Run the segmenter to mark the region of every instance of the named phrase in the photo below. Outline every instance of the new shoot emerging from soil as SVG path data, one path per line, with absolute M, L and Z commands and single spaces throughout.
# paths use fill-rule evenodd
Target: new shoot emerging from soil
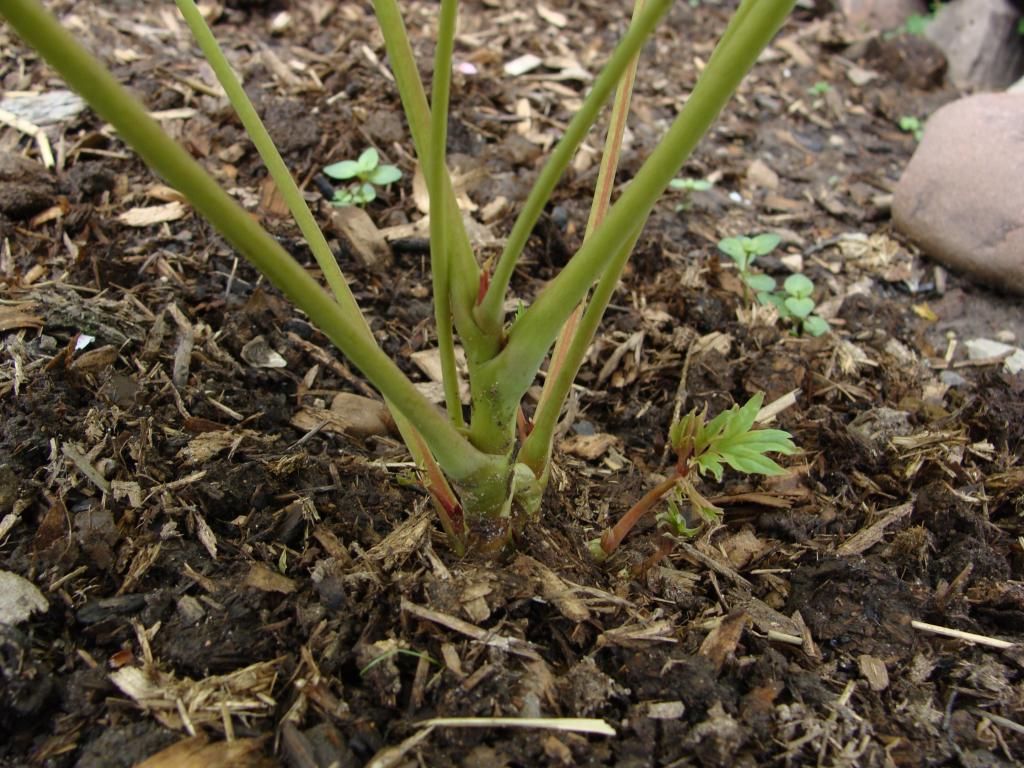
M 780 243 L 780 237 L 773 233 L 764 233 L 751 237 L 727 237 L 718 242 L 718 249 L 727 255 L 735 262 L 744 286 L 744 297 L 748 302 L 752 301 L 748 289 L 759 297 L 774 290 L 776 285 L 775 280 L 770 276 L 760 273 L 755 273 L 752 268 L 757 258 L 773 251 Z
M 660 517 L 675 529 L 674 534 L 690 536 L 697 534 L 702 524 L 717 521 L 722 511 L 698 491 L 697 483 L 704 474 L 711 474 L 718 483 L 722 480 L 725 465 L 743 473 L 769 476 L 785 474 L 785 470 L 765 454 L 774 453 L 789 455 L 798 451 L 788 432 L 775 429 L 753 429 L 764 396 L 759 393 L 742 406 L 735 406 L 706 421 L 707 409 L 691 411 L 670 427 L 669 443 L 677 458 L 673 472 L 640 500 L 611 528 L 588 544 L 595 560 L 602 561 L 614 553 L 630 530 L 663 498 L 668 498 L 668 512 Z
M 819 315 L 813 313 L 817 305 L 812 297 L 815 288 L 813 282 L 803 274 L 797 273 L 789 276 L 783 284 L 783 291 L 779 292 L 759 295 L 759 299 L 776 307 L 780 318 L 793 326 L 794 333 L 798 335 L 808 334 L 816 337 L 827 333 L 830 329 L 829 323 Z
M 367 205 L 377 198 L 377 188 L 386 186 L 401 179 L 403 173 L 395 165 L 381 164 L 378 151 L 371 147 L 363 152 L 357 160 L 346 160 L 326 166 L 323 170 L 324 174 L 332 179 L 352 182 L 343 188 L 335 191 L 331 203 L 336 206 Z
M 550 472 L 552 446 L 562 407 L 652 208 L 792 10 L 795 0 L 742 0 L 673 124 L 614 204 L 611 196 L 638 56 L 673 0 L 637 0 L 631 25 L 596 78 L 538 176 L 495 262 L 481 264 L 471 246 L 446 165 L 448 113 L 458 0 L 442 0 L 438 6 L 436 44 L 429 94 L 420 76 L 397 0 L 373 0 L 373 6 L 410 130 L 411 142 L 429 193 L 429 231 L 437 348 L 443 372 L 445 411 L 428 401 L 377 343 L 301 193 L 193 1 L 175 0 L 260 154 L 312 251 L 330 292 L 232 199 L 182 147 L 171 140 L 140 104 L 35 0 L 2 0 L 0 13 L 165 181 L 183 193 L 198 213 L 305 313 L 382 394 L 418 467 L 454 550 L 492 552 L 503 549 L 518 528 L 536 519 Z M 614 101 L 587 234 L 579 250 L 509 326 L 505 308 L 512 276 L 551 194 L 607 102 Z M 393 177 L 372 153 L 333 169 L 341 176 L 358 180 L 353 203 Z M 520 405 L 550 353 L 550 361 L 539 403 L 529 419 Z M 456 369 L 456 337 L 465 355 L 471 404 L 464 414 Z M 691 454 L 710 468 L 723 436 L 684 456 L 688 473 Z M 745 467 L 767 467 L 747 454 L 728 454 Z
M 668 187 L 672 190 L 682 192 L 682 199 L 676 206 L 676 211 L 679 212 L 688 210 L 692 203 L 692 195 L 696 192 L 704 192 L 710 190 L 713 186 L 713 182 L 706 179 L 688 177 L 672 179 Z

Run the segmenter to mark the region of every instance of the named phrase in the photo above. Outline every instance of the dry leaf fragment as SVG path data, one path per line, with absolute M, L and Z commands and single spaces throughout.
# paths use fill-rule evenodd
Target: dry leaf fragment
M 564 14 L 539 3 L 536 6 L 537 13 L 543 20 L 559 29 L 565 28 L 568 24 L 568 17 Z
M 739 609 L 724 618 L 709 634 L 702 643 L 698 653 L 708 659 L 714 666 L 716 670 L 720 671 L 729 657 L 735 652 L 744 631 L 751 618 L 744 610 Z
M 42 317 L 32 314 L 27 309 L 35 307 L 34 303 L 10 306 L 0 306 L 0 332 L 21 328 L 29 328 L 38 329 L 43 327 L 44 322 Z
M 591 435 L 574 435 L 560 442 L 559 449 L 563 452 L 587 460 L 595 460 L 607 453 L 610 448 L 616 444 L 617 440 L 614 436 L 606 433 L 599 433 Z
M 836 551 L 839 556 L 849 556 L 861 554 L 882 540 L 887 528 L 894 523 L 911 514 L 914 508 L 913 502 L 909 502 L 887 510 L 881 518 L 871 525 L 862 529 L 841 544 Z
M 260 563 L 253 563 L 243 580 L 242 585 L 266 592 L 275 592 L 288 595 L 296 590 L 296 584 L 293 580 L 278 572 L 274 571 Z
M 879 658 L 865 654 L 858 656 L 858 665 L 861 675 L 867 680 L 869 685 L 873 691 L 878 692 L 885 690 L 889 684 L 889 677 L 885 663 Z
M 263 335 L 255 337 L 243 346 L 240 355 L 244 361 L 254 368 L 283 368 L 287 366 L 287 362 L 283 356 L 272 348 Z
M 542 63 L 542 59 L 532 54 L 525 54 L 506 63 L 503 68 L 505 73 L 510 76 L 515 77 L 525 74 L 539 67 Z
M 377 227 L 364 209 L 354 206 L 346 206 L 338 208 L 333 208 L 330 215 L 330 227 L 345 243 L 354 256 L 367 268 L 373 270 L 381 270 L 391 266 L 393 259 L 391 249 L 381 231 Z
M 135 766 L 135 768 L 270 768 L 277 764 L 274 760 L 262 754 L 262 747 L 266 741 L 266 737 L 236 739 L 211 743 L 206 736 L 201 735 L 184 739 L 158 752 Z
M 37 587 L 30 581 L 17 574 L 6 571 L 0 571 L 0 624 L 16 625 L 26 620 L 35 612 L 47 610 L 48 606 L 47 600 Z
M 177 220 L 183 218 L 187 210 L 187 206 L 179 201 L 175 201 L 163 205 L 144 207 L 136 207 L 124 212 L 117 217 L 122 224 L 132 227 L 140 228 Z

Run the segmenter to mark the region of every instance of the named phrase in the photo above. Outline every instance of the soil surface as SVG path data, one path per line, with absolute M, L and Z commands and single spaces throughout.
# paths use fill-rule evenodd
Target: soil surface
M 87 109 L 46 126 L 57 168 L 45 171 L 31 136 L 0 127 L 0 150 L 28 161 L 5 160 L 7 201 L 0 240 L 0 571 L 29 580 L 45 598 L 30 617 L 0 626 L 0 766 L 66 766 L 400 766 L 1017 765 L 1024 757 L 1024 466 L 1024 380 L 995 359 L 967 360 L 964 340 L 1024 337 L 1021 305 L 970 285 L 928 263 L 890 227 L 890 193 L 916 142 L 897 126 L 902 115 L 924 116 L 958 94 L 942 87 L 942 56 L 907 34 L 854 35 L 834 13 L 799 10 L 687 165 L 685 175 L 715 182 L 710 191 L 667 194 L 652 218 L 581 375 L 540 524 L 525 533 L 516 553 L 494 563 L 453 557 L 395 435 L 318 418 L 338 393 L 373 394 L 318 333 L 180 201 Z M 433 346 L 428 255 L 419 220 L 410 143 L 368 3 L 230 1 L 214 9 L 214 29 L 322 220 L 379 341 L 417 381 L 428 382 L 412 356 Z M 450 131 L 451 166 L 465 195 L 481 260 L 500 245 L 547 151 L 630 17 L 625 3 L 477 0 L 463 4 Z M 61 2 L 49 3 L 204 165 L 301 261 L 314 263 L 171 4 Z M 723 523 L 669 549 L 654 520 L 644 521 L 607 565 L 593 565 L 584 545 L 659 480 L 672 413 L 707 404 L 713 414 L 761 391 L 781 405 L 773 424 L 791 432 L 802 453 L 784 460 L 791 474 L 766 481 L 733 473 L 701 490 L 725 509 Z M 726 21 L 727 4 L 679 2 L 644 54 L 619 182 L 626 184 L 676 113 Z M 814 280 L 819 308 L 834 330 L 818 339 L 796 336 L 767 312 L 751 312 L 719 238 L 776 231 L 783 245 L 758 263 L 777 279 L 799 270 Z M 372 146 L 406 174 L 366 209 L 375 226 L 392 234 L 390 263 L 370 264 L 331 225 L 320 169 Z M 581 152 L 531 240 L 512 292 L 526 303 L 580 245 L 602 142 L 596 133 Z M 63 86 L 6 27 L 0 30 L 0 81 L 5 95 L 51 92 Z M 615 736 L 527 728 L 424 726 L 431 717 L 598 717 Z M 429 70 L 436 3 L 402 3 L 422 70 Z M 540 67 L 512 76 L 503 66 L 525 53 L 540 57 Z M 912 621 L 975 633 L 986 643 L 940 636 Z

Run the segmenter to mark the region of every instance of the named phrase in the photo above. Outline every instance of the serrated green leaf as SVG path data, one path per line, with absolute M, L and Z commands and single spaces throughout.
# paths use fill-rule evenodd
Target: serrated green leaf
M 775 289 L 776 285 L 775 279 L 768 275 L 762 274 L 750 274 L 745 277 L 746 284 L 754 291 L 760 293 L 769 293 Z
M 380 186 L 385 186 L 401 179 L 402 173 L 400 169 L 393 165 L 380 165 L 373 170 L 367 178 L 368 183 Z
M 831 328 L 828 322 L 823 318 L 817 315 L 812 314 L 803 320 L 803 330 L 813 336 L 817 337 L 829 332 Z
M 748 474 L 759 474 L 767 476 L 773 476 L 785 474 L 785 470 L 771 459 L 764 455 L 755 453 L 746 454 L 731 453 L 723 456 L 723 461 L 738 471 Z
M 813 310 L 815 306 L 813 299 L 805 297 L 801 298 L 790 296 L 784 300 L 785 306 L 790 313 L 801 320 L 809 315 Z
M 362 174 L 368 174 L 379 166 L 379 154 L 375 148 L 371 147 L 363 152 L 359 157 L 357 163 Z
M 775 249 L 781 241 L 780 235 L 772 233 L 764 233 L 749 239 L 750 243 L 747 249 L 749 252 L 757 255 L 764 255 Z
M 812 281 L 804 275 L 800 273 L 796 273 L 789 276 L 784 283 L 784 289 L 789 296 L 799 298 L 810 297 L 815 289 Z
M 358 175 L 360 168 L 357 162 L 350 160 L 346 160 L 327 166 L 323 170 L 324 174 L 331 178 L 341 180 L 345 180 L 353 178 Z
M 722 478 L 723 470 L 721 462 L 716 454 L 712 453 L 703 453 L 697 460 L 698 473 L 709 472 L 714 476 L 715 480 L 720 482 Z
M 750 430 L 762 405 L 764 397 L 763 393 L 759 392 L 754 395 L 741 407 L 734 406 L 725 413 L 731 414 L 727 421 L 727 425 L 718 442 L 732 440 Z

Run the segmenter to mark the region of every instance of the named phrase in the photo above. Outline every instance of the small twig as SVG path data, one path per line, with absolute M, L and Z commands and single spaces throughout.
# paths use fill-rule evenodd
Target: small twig
M 1010 719 L 986 711 L 976 707 L 968 707 L 967 710 L 976 716 L 990 720 L 995 725 L 1007 728 L 1019 734 L 1024 734 L 1024 726 Z
M 914 620 L 910 622 L 913 628 L 939 635 L 999 649 L 1006 649 L 1014 646 L 1014 643 L 986 636 L 931 624 Z
M 482 728 L 501 727 L 542 729 L 613 736 L 617 735 L 615 731 L 605 720 L 593 718 L 529 718 L 507 717 L 452 717 L 450 718 L 435 718 L 419 722 L 420 726 L 445 727 Z

